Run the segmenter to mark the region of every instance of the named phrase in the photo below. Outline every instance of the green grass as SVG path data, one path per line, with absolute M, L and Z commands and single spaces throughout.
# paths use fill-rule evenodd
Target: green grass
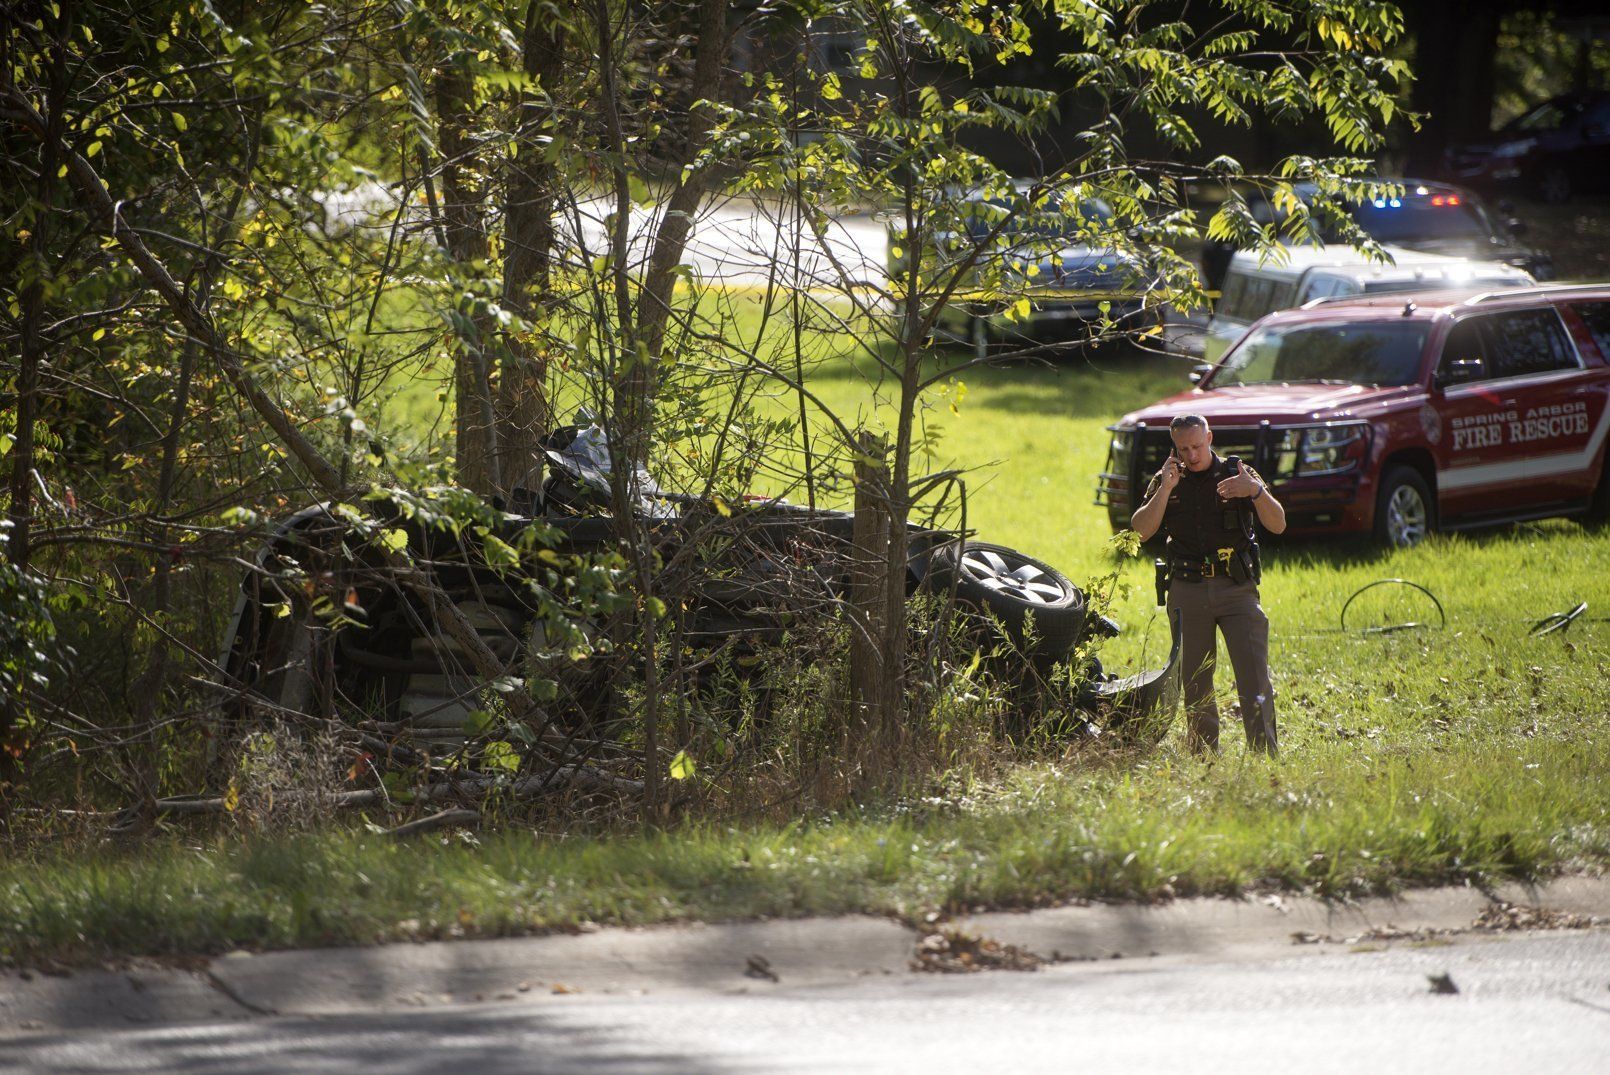
M 997 787 L 926 800 L 891 813 L 781 826 L 735 828 L 691 825 L 664 833 L 555 841 L 512 829 L 469 845 L 453 838 L 413 845 L 343 832 L 266 842 L 189 844 L 176 839 L 87 862 L 56 860 L 11 867 L 0 879 L 0 957 L 21 961 L 356 943 L 429 937 L 494 936 L 613 923 L 869 912 L 919 919 L 928 913 L 1043 904 L 1073 897 L 1160 898 L 1280 886 L 1340 897 L 1435 882 L 1538 877 L 1573 864 L 1602 862 L 1610 852 L 1610 795 L 1603 742 L 1580 735 L 1586 722 L 1565 720 L 1540 733 L 1452 734 L 1409 751 L 1398 737 L 1308 743 L 1276 766 L 1231 755 L 1210 767 L 1168 752 L 1136 763 L 1025 767 Z
M 348 943 L 421 936 L 493 935 L 611 923 L 866 911 L 911 916 L 981 906 L 1031 905 L 1079 897 L 1146 898 L 1274 887 L 1344 895 L 1418 884 L 1537 876 L 1610 863 L 1610 532 L 1557 520 L 1432 541 L 1390 554 L 1353 543 L 1284 541 L 1268 550 L 1263 595 L 1273 625 L 1272 660 L 1284 754 L 1273 764 L 1249 756 L 1228 719 L 1224 754 L 1211 766 L 1184 754 L 1178 728 L 1158 750 L 1141 755 L 1086 748 L 1006 769 L 986 782 L 955 775 L 943 789 L 878 812 L 779 825 L 690 823 L 668 832 L 543 838 L 522 830 L 404 844 L 345 830 L 285 839 L 163 837 L 105 855 L 67 844 L 0 865 L 0 958 L 15 960 Z M 1164 645 L 1146 564 L 1113 560 L 1104 513 L 1090 502 L 1111 419 L 1184 383 L 1177 363 L 1131 356 L 971 371 L 959 415 L 936 409 L 945 430 L 936 464 L 981 467 L 971 484 L 970 521 L 982 536 L 1040 555 L 1080 581 L 1118 569 L 1131 588 L 1114 606 L 1128 630 L 1102 656 L 1120 672 L 1156 661 Z M 1340 631 L 1340 607 L 1361 586 L 1386 576 L 1412 579 L 1439 595 L 1447 627 L 1363 636 L 1358 625 L 1436 619 L 1429 601 L 1403 586 L 1378 587 L 1360 598 Z M 870 405 L 867 387 L 842 360 L 819 371 L 812 386 L 837 407 Z M 1566 632 L 1530 638 L 1531 622 L 1587 599 L 1590 612 Z M 1227 717 L 1232 684 L 1220 668 Z

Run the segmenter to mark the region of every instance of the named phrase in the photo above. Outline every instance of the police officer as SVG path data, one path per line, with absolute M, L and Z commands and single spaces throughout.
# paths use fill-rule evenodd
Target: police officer
M 1219 456 L 1212 448 L 1212 433 L 1204 416 L 1189 414 L 1175 417 L 1169 426 L 1174 450 L 1149 485 L 1145 501 L 1132 517 L 1132 526 L 1145 541 L 1161 530 L 1167 535 L 1168 607 L 1171 616 L 1178 610 L 1182 621 L 1182 664 L 1189 744 L 1195 752 L 1218 749 L 1219 717 L 1213 691 L 1218 631 L 1222 631 L 1234 671 L 1249 748 L 1274 755 L 1277 748 L 1276 722 L 1268 666 L 1268 620 L 1259 603 L 1256 524 L 1277 535 L 1286 528 L 1285 512 L 1255 471 Z

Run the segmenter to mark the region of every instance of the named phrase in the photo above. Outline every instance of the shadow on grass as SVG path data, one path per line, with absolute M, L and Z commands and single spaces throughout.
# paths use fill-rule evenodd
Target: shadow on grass
M 1312 536 L 1290 537 L 1260 535 L 1260 542 L 1264 545 L 1267 565 L 1271 555 L 1285 568 L 1295 570 L 1314 568 L 1347 569 L 1383 564 L 1400 551 L 1363 536 L 1316 537 Z M 1440 546 L 1443 553 L 1456 555 L 1461 551 L 1483 552 L 1535 538 L 1558 535 L 1563 531 L 1575 531 L 1585 536 L 1602 534 L 1606 531 L 1605 523 L 1560 517 L 1511 523 L 1499 523 L 1474 529 L 1436 535 L 1429 542 L 1433 547 Z
M 970 353 L 952 349 L 936 349 L 925 356 L 922 373 L 925 378 L 955 376 L 977 394 L 979 405 L 990 410 L 1071 418 L 1118 418 L 1125 412 L 1189 388 L 1185 375 L 1191 363 L 1176 356 L 1162 355 L 1123 345 L 1108 345 L 1098 348 L 1061 347 L 1024 356 L 1001 355 L 984 364 L 973 364 Z M 871 383 L 883 375 L 890 391 L 894 386 L 872 356 L 864 352 L 833 359 L 812 369 L 808 379 L 814 384 Z
M 1272 567 L 1286 574 L 1385 567 L 1399 551 L 1361 535 L 1335 536 L 1281 536 L 1260 532 L 1259 539 L 1266 574 Z M 1504 524 L 1432 536 L 1429 547 L 1439 551 L 1440 557 L 1485 554 L 1537 538 L 1574 535 L 1595 539 L 1610 532 L 1610 520 L 1589 520 L 1563 517 Z M 1138 558 L 1110 549 L 1106 561 L 1119 568 L 1133 560 L 1149 569 L 1152 558 L 1163 555 L 1163 543 L 1154 541 L 1143 546 Z

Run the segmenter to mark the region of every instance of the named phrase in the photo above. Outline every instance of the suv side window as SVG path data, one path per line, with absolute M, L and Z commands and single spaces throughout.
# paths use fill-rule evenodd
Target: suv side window
M 1606 360 L 1610 362 L 1610 301 L 1587 304 L 1577 304 L 1575 309 L 1588 328 L 1600 353 Z
M 1490 343 L 1493 368 L 1489 375 L 1503 378 L 1550 372 L 1555 370 L 1579 368 L 1579 362 L 1559 317 L 1552 307 L 1520 311 L 1483 318 L 1483 334 Z
M 1482 318 L 1467 318 L 1456 323 L 1451 330 L 1444 345 L 1436 376 L 1439 382 L 1446 384 L 1485 380 L 1494 375 L 1481 329 Z
M 1226 276 L 1219 304 L 1219 312 L 1229 318 L 1242 319 L 1241 307 L 1247 279 L 1243 273 L 1231 272 Z
M 1581 368 L 1575 353 L 1556 312 L 1551 307 L 1463 319 L 1453 327 L 1444 346 L 1438 369 L 1438 378 L 1446 382 L 1482 380 L 1517 377 L 1563 369 Z
M 1307 278 L 1303 283 L 1294 305 L 1300 305 L 1317 298 L 1328 297 L 1332 292 L 1332 280 L 1323 276 Z
M 1232 272 L 1227 275 L 1219 308 L 1224 317 L 1245 322 L 1252 322 L 1275 310 L 1284 309 L 1295 304 L 1296 282 L 1276 279 L 1258 273 Z
M 1270 279 L 1248 276 L 1237 310 L 1237 316 L 1246 321 L 1253 321 L 1263 316 L 1270 308 L 1271 297 L 1274 285 Z

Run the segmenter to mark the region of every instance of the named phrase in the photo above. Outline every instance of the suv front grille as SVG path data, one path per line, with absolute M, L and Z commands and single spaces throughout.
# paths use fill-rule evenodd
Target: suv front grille
M 1107 506 L 1110 520 L 1115 529 L 1127 526 L 1129 517 L 1142 503 L 1147 485 L 1166 460 L 1172 448 L 1170 432 L 1166 426 L 1137 428 L 1131 431 L 1130 448 L 1125 459 L 1115 461 L 1110 452 L 1107 469 L 1098 480 L 1097 503 Z M 1213 432 L 1213 448 L 1222 456 L 1236 455 L 1261 473 L 1270 474 L 1272 470 L 1260 456 L 1273 451 L 1276 438 L 1270 434 L 1268 426 L 1258 427 L 1214 427 Z M 1121 463 L 1127 464 L 1121 474 L 1116 468 Z

